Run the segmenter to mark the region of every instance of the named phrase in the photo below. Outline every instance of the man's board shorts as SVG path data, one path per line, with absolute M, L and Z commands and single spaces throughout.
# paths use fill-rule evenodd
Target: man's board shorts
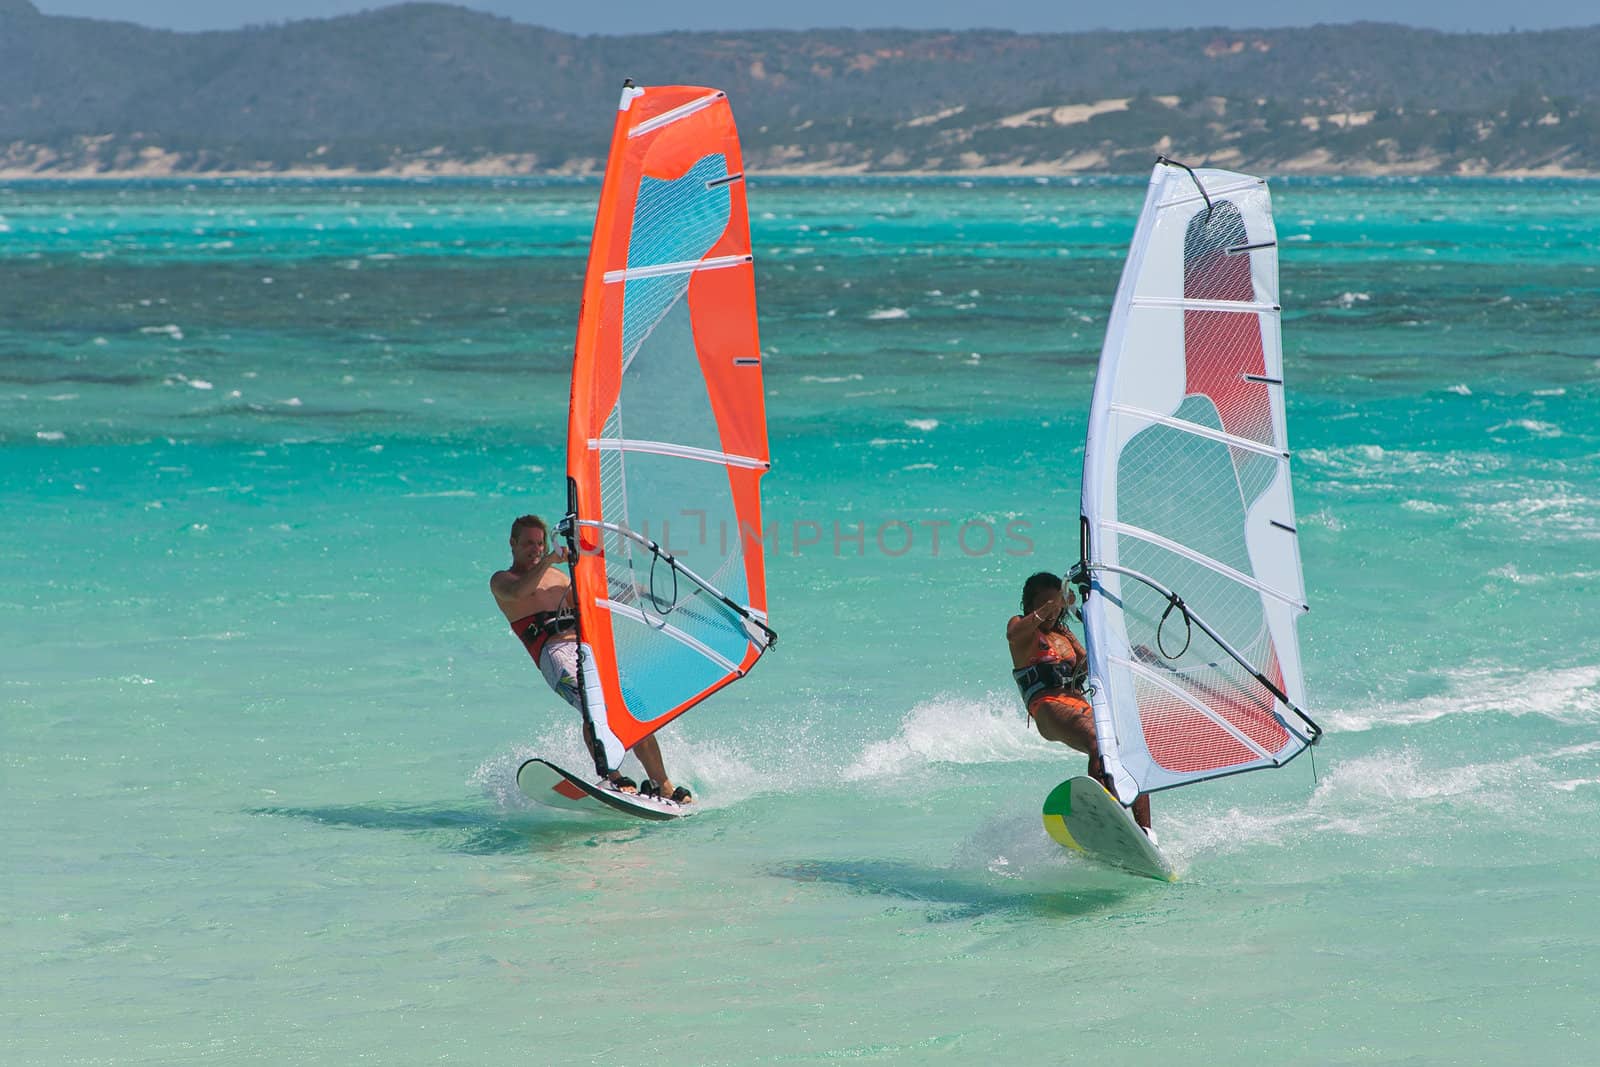
M 578 641 L 569 638 L 573 631 L 570 625 L 560 630 L 553 630 L 541 624 L 552 616 L 548 613 L 536 613 L 511 622 L 512 630 L 521 640 L 551 689 L 574 708 L 582 711 L 582 700 L 579 692 Z
M 512 629 L 523 642 L 550 688 L 582 716 L 604 748 L 606 761 L 613 770 L 619 766 L 626 750 L 609 726 L 602 692 L 594 671 L 583 672 L 590 682 L 587 715 L 580 687 L 579 656 L 586 656 L 592 664 L 592 652 L 585 653 L 580 642 L 572 638 L 570 630 L 554 634 L 538 632 L 532 627 L 537 616 L 529 616 L 512 622 Z
M 552 690 L 575 709 L 582 711 L 582 701 L 579 689 L 578 672 L 579 644 L 574 640 L 547 640 L 539 651 L 536 662 L 545 680 Z

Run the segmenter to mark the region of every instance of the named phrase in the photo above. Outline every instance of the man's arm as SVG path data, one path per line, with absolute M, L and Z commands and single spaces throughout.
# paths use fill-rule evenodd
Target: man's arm
M 538 563 L 526 573 L 519 576 L 508 570 L 498 571 L 490 578 L 491 589 L 497 600 L 503 603 L 517 600 L 534 592 L 550 567 L 567 559 L 566 548 L 557 548 L 540 559 Z

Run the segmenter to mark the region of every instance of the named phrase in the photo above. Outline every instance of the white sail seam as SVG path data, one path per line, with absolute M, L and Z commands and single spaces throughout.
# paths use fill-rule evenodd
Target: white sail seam
M 1112 412 L 1159 424 L 1278 460 L 1286 460 L 1290 457 L 1287 451 L 1253 440 L 1210 428 L 1199 424 L 1113 401 L 1108 407 Z
M 1277 313 L 1281 310 L 1278 305 L 1268 303 L 1224 300 L 1208 300 L 1164 297 L 1136 296 L 1130 301 L 1134 308 L 1175 309 L 1240 313 Z
M 617 615 L 642 623 L 693 650 L 730 673 L 739 673 L 739 667 L 692 636 L 659 618 L 653 618 L 636 608 L 609 599 L 597 598 L 594 604 Z
M 753 255 L 735 255 L 696 260 L 657 264 L 607 271 L 603 276 L 603 283 L 608 284 L 644 278 L 663 276 L 739 266 L 753 261 Z
M 1262 759 L 1274 760 L 1275 756 L 1267 751 L 1219 714 L 1198 700 L 1180 686 L 1140 663 L 1112 655 L 1109 661 L 1123 666 L 1187 704 L 1230 734 L 1233 738 L 1253 751 Z
M 1297 608 L 1306 607 L 1301 599 L 1286 594 L 1224 563 L 1163 536 L 1141 528 L 1114 521 L 1104 521 L 1100 524 L 1103 529 L 1160 547 L 1247 587 Z
M 703 109 L 714 103 L 725 94 L 719 92 L 715 92 L 708 95 L 689 102 L 643 122 L 629 130 L 628 135 L 630 139 L 642 135 L 679 120 Z
M 765 470 L 770 468 L 770 463 L 756 458 L 668 442 L 636 439 L 612 438 L 592 438 L 587 441 L 589 449 L 596 451 L 640 452 L 684 458 L 742 468 Z

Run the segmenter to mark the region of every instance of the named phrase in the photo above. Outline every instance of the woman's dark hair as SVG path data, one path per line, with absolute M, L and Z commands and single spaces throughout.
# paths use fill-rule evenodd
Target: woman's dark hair
M 1037 572 L 1030 576 L 1024 583 L 1021 600 L 1022 613 L 1026 614 L 1034 610 L 1039 599 L 1046 593 L 1060 591 L 1064 586 L 1059 576 L 1049 572 Z

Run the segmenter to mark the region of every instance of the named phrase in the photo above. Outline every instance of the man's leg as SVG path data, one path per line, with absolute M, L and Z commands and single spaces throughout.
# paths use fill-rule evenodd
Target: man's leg
M 684 803 L 693 802 L 693 797 L 686 788 L 679 791 L 668 777 L 658 743 L 653 734 L 639 741 L 632 750 L 643 766 L 650 781 L 656 786 L 656 790 L 663 799 L 672 799 Z
M 613 771 L 605 777 L 622 792 L 627 793 L 637 792 L 637 787 L 621 775 L 619 771 Z M 593 728 L 587 721 L 582 724 L 582 735 L 586 746 L 589 752 L 593 753 L 596 746 L 595 734 Z
M 665 796 L 670 797 L 674 788 L 666 772 L 658 743 L 654 735 L 649 735 L 634 745 L 632 751 L 639 760 L 647 775 L 660 789 Z
M 576 641 L 551 641 L 546 646 L 538 662 L 541 672 L 554 692 L 582 715 L 583 704 L 578 681 L 578 651 Z M 597 740 L 593 725 L 585 719 L 581 727 L 586 751 L 596 760 L 598 769 L 600 756 L 596 755 Z M 622 776 L 614 770 L 607 778 L 615 784 Z M 623 785 L 619 788 L 624 792 L 636 792 L 635 786 Z

